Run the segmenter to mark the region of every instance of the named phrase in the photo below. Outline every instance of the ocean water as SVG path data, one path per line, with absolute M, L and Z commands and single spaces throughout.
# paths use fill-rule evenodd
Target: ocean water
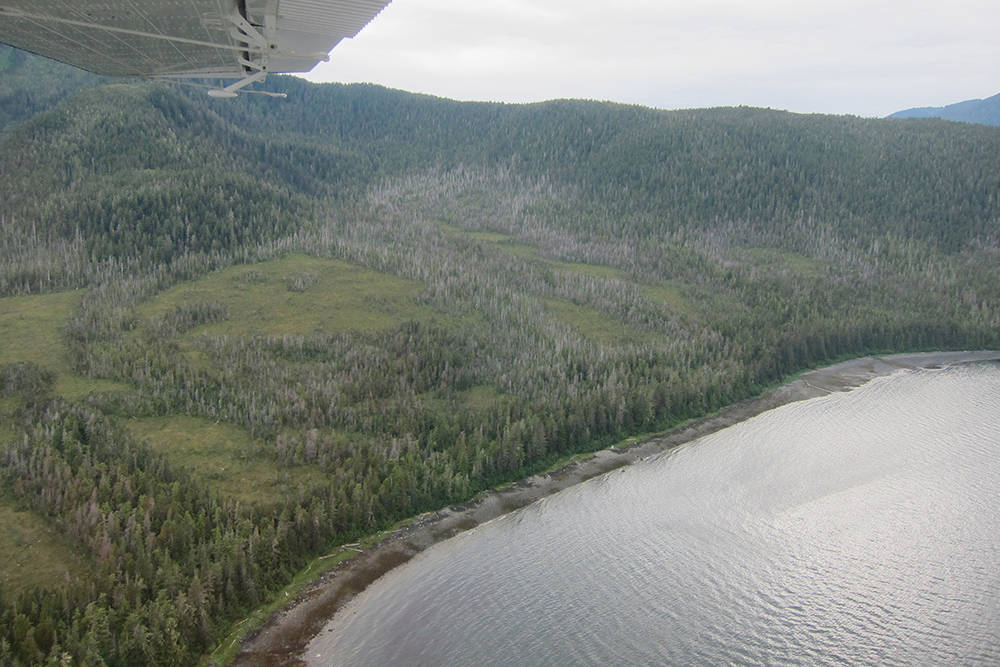
M 784 406 L 666 453 L 571 488 L 436 545 L 383 577 L 352 601 L 311 643 L 304 657 L 313 665 L 820 664 L 1000 664 L 1000 365 L 993 363 L 900 372 L 846 392 Z

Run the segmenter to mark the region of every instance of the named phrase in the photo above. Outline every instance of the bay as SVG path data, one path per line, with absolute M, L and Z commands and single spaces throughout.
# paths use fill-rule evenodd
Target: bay
M 306 659 L 316 665 L 647 664 L 733 663 L 750 664 L 963 664 L 1000 662 L 1000 440 L 1000 364 L 975 364 L 900 372 L 847 392 L 786 405 L 668 452 L 563 491 L 434 546 L 380 579 L 342 610 L 308 648 Z

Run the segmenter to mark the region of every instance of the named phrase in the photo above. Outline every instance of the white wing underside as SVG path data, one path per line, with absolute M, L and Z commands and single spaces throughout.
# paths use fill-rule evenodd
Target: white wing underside
M 269 72 L 306 72 L 328 57 L 328 53 L 343 39 L 355 36 L 392 0 L 0 0 L 0 42 L 101 74 L 113 76 L 262 79 Z

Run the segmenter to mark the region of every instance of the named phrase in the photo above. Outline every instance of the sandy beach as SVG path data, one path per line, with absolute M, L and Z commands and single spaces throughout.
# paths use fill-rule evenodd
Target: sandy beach
M 415 522 L 390 534 L 375 546 L 357 555 L 321 577 L 283 609 L 275 613 L 259 631 L 246 640 L 234 664 L 259 666 L 305 664 L 300 657 L 309 642 L 347 602 L 388 571 L 404 563 L 429 546 L 575 484 L 699 438 L 782 405 L 857 387 L 877 377 L 888 375 L 903 369 L 940 367 L 951 364 L 1000 359 L 1000 351 L 977 351 L 973 352 L 934 352 L 862 357 L 804 373 L 795 380 L 763 395 L 730 406 L 713 415 L 690 422 L 669 432 L 637 443 L 625 449 L 613 448 L 603 450 L 550 474 L 532 476 L 502 490 L 488 492 L 468 505 L 454 506 L 420 516 Z

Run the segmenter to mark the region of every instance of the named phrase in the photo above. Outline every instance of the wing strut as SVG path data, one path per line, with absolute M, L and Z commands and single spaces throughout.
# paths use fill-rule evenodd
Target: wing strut
M 246 86 L 252 83 L 263 81 L 267 74 L 266 69 L 257 69 L 259 70 L 223 88 L 211 88 L 206 92 L 209 96 L 217 98 L 236 98 L 239 92 L 261 94 L 273 97 L 283 98 L 287 97 L 287 93 L 277 93 L 268 91 L 256 90 L 241 90 Z M 245 60 L 241 60 L 241 65 L 255 67 L 257 66 Z
M 276 45 L 270 43 L 241 13 L 237 12 L 227 17 L 234 26 L 229 35 L 239 44 L 244 45 L 239 47 L 244 52 L 244 56 L 238 59 L 247 75 L 238 81 L 223 88 L 212 88 L 207 91 L 209 96 L 220 98 L 232 98 L 237 96 L 239 91 L 249 84 L 262 81 L 266 78 L 268 53 L 276 49 Z M 286 97 L 285 93 L 274 93 L 266 91 L 241 91 L 263 94 L 274 97 Z M 252 51 L 262 54 L 255 60 L 249 60 Z

